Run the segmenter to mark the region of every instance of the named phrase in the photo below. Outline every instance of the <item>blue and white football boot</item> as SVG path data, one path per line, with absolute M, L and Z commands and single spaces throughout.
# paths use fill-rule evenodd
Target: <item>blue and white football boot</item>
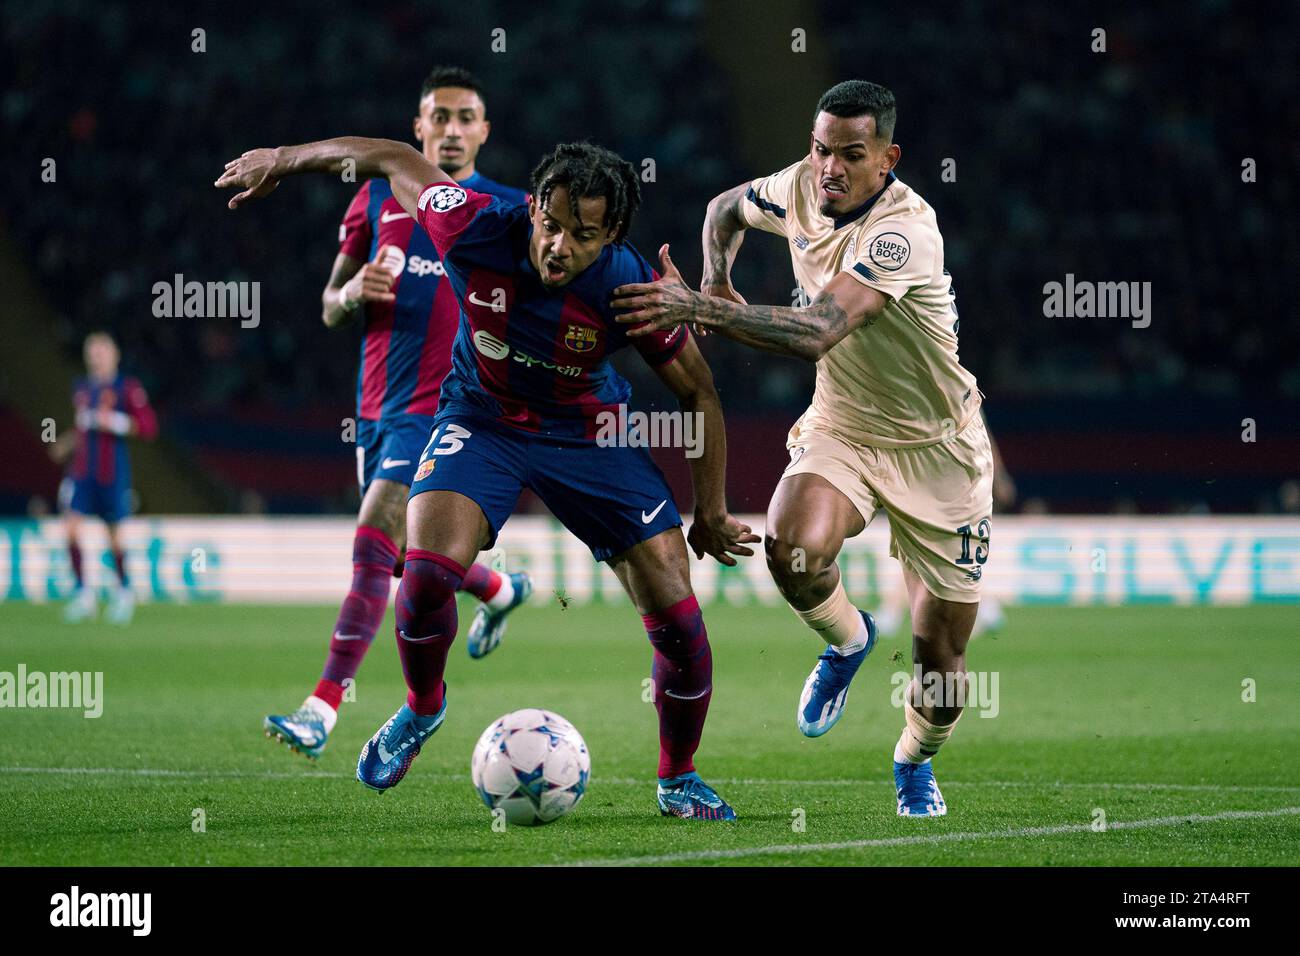
M 533 591 L 531 578 L 525 571 L 507 574 L 513 589 L 513 596 L 509 604 L 499 609 L 494 609 L 486 603 L 480 603 L 467 634 L 467 649 L 471 658 L 478 659 L 487 655 L 500 644 L 506 630 L 507 616 L 515 609 L 527 601 Z
M 426 740 L 436 732 L 443 723 L 448 708 L 444 688 L 444 704 L 436 715 L 422 717 L 415 714 L 406 703 L 372 736 L 363 747 L 359 757 L 356 774 L 359 781 L 373 790 L 384 792 L 394 787 L 403 779 Z
M 83 586 L 76 591 L 70 601 L 65 605 L 63 615 L 66 623 L 78 623 L 95 617 L 98 612 L 97 600 L 93 588 Z
M 657 802 L 662 816 L 674 816 L 685 819 L 736 820 L 735 812 L 695 771 L 673 778 L 659 781 L 657 791 Z
M 902 816 L 944 816 L 947 811 L 946 804 L 935 780 L 931 762 L 928 758 L 922 764 L 894 761 L 894 776 L 897 793 L 897 815 Z
M 818 737 L 829 731 L 842 716 L 850 683 L 862 663 L 875 647 L 878 636 L 876 624 L 870 613 L 859 610 L 867 626 L 868 637 L 866 645 L 860 650 L 846 656 L 840 654 L 830 645 L 818 659 L 818 663 L 806 680 L 799 702 L 797 713 L 797 727 L 807 737 Z
M 264 735 L 286 745 L 293 751 L 314 760 L 323 752 L 334 721 L 333 711 L 328 711 L 328 706 L 313 695 L 306 700 L 298 710 L 288 715 L 269 715 L 264 720 Z
M 135 599 L 133 591 L 128 587 L 118 587 L 112 594 L 107 609 L 106 618 L 109 623 L 120 626 L 129 625 L 133 617 L 135 606 Z

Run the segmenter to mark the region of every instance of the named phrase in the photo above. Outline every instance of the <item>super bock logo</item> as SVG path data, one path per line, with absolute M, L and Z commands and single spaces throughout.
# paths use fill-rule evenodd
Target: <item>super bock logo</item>
M 872 263 L 889 272 L 897 271 L 905 265 L 910 255 L 910 244 L 906 237 L 896 232 L 887 232 L 877 236 L 870 241 L 868 252 Z
M 598 334 L 596 329 L 579 325 L 569 324 L 564 339 L 564 344 L 570 351 L 581 353 L 590 351 L 596 347 Z
M 431 186 L 422 193 L 418 201 L 418 207 L 421 211 L 430 206 L 431 211 L 441 213 L 449 211 L 464 203 L 467 198 L 466 190 L 458 187 L 444 184 Z

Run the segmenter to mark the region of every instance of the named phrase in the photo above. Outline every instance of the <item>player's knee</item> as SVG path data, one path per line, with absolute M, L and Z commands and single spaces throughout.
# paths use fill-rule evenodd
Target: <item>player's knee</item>
M 407 553 L 395 608 L 398 626 L 404 629 L 406 624 L 415 622 L 426 615 L 440 611 L 450 602 L 454 602 L 456 592 L 463 578 L 463 571 L 459 571 L 450 561 L 422 554 L 418 555 Z
M 938 634 L 922 635 L 913 633 L 913 660 L 926 673 L 953 674 L 965 671 L 964 643 L 953 640 L 946 634 Z
M 766 534 L 764 540 L 765 557 L 770 571 L 779 586 L 796 590 L 804 586 L 832 564 L 835 556 L 825 548 L 797 543 L 788 537 Z
M 643 620 L 650 642 L 656 651 L 670 660 L 679 661 L 693 659 L 709 652 L 707 633 L 697 599 L 693 594 L 668 608 L 644 615 Z

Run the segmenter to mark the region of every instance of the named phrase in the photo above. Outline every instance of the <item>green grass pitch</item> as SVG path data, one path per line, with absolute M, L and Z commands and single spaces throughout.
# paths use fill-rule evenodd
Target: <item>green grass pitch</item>
M 1009 608 L 1004 631 L 972 642 L 969 668 L 999 673 L 999 714 L 990 720 L 969 711 L 935 765 L 950 811 L 945 819 L 907 820 L 895 816 L 890 760 L 902 713 L 891 705 L 891 674 L 910 667 L 910 641 L 885 637 L 856 679 L 844 719 L 826 738 L 805 740 L 794 727 L 795 700 L 819 649 L 785 608 L 712 608 L 705 610 L 715 657 L 715 694 L 697 767 L 737 809 L 733 824 L 662 819 L 654 803 L 655 713 L 641 697 L 650 651 L 631 607 L 551 605 L 518 612 L 502 648 L 483 661 L 471 661 L 458 640 L 449 667 L 449 715 L 399 788 L 383 796 L 366 790 L 352 778 L 360 745 L 404 698 L 390 615 L 359 674 L 356 702 L 344 703 L 339 725 L 322 759 L 315 764 L 262 737 L 261 717 L 295 707 L 317 679 L 335 609 L 232 606 L 143 606 L 128 630 L 99 623 L 65 626 L 53 606 L 0 605 L 0 671 L 103 671 L 105 711 L 97 720 L 66 710 L 0 709 L 0 862 L 7 865 L 512 865 L 611 862 L 755 865 L 1294 865 L 1300 862 L 1300 686 L 1295 608 Z M 545 706 L 570 718 L 583 733 L 594 757 L 591 785 L 576 812 L 550 826 L 496 831 L 467 779 L 470 749 L 489 720 L 524 706 Z M 1254 680 L 1256 701 L 1243 701 L 1243 680 Z M 204 813 L 207 832 L 193 832 L 194 810 Z

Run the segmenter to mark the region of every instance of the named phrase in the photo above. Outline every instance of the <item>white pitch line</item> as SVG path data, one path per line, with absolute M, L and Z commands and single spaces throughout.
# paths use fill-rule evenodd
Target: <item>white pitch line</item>
M 185 779 L 352 779 L 351 771 L 334 772 L 305 770 L 300 772 L 219 770 L 184 770 L 148 768 L 0 766 L 0 774 L 93 775 L 115 775 Z M 1288 793 L 1300 792 L 1300 786 L 1270 785 L 1191 784 L 1151 782 L 961 781 L 944 780 L 944 787 L 965 788 L 990 787 L 994 788 L 1156 790 L 1237 793 L 1273 792 Z M 783 786 L 794 787 L 823 786 L 894 786 L 890 779 L 826 779 L 710 778 L 718 786 Z M 597 778 L 592 782 L 597 785 L 636 786 L 649 785 L 646 778 Z M 418 777 L 428 782 L 452 782 L 468 780 L 468 774 L 433 774 Z
M 825 852 L 869 848 L 932 844 L 974 840 L 1020 838 L 1094 832 L 1090 823 L 1077 824 L 895 837 L 813 844 L 788 844 L 732 849 L 690 851 L 661 855 L 575 861 L 555 865 L 576 867 L 657 865 L 667 863 L 744 858 L 752 856 Z M 1249 820 L 1300 815 L 1300 807 L 1286 807 L 1271 810 L 1251 811 L 1225 811 L 1214 814 L 1192 814 L 1107 823 L 1106 830 L 1131 830 L 1238 820 Z
M 0 773 L 8 774 L 67 775 L 117 775 L 159 778 L 198 779 L 288 779 L 341 777 L 343 774 L 318 771 L 286 772 L 264 771 L 197 771 L 143 768 L 117 768 L 0 766 Z

